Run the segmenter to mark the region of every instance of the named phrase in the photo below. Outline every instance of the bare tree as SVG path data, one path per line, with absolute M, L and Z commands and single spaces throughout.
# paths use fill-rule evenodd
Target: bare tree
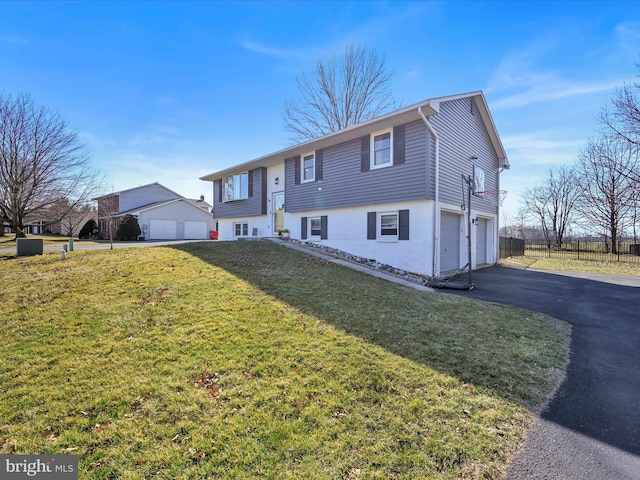
M 540 220 L 545 238 L 549 244 L 553 243 L 561 248 L 565 234 L 573 220 L 574 211 L 580 195 L 575 173 L 570 167 L 562 166 L 555 169 L 550 169 L 541 184 L 525 191 L 523 198 L 523 205 L 526 210 Z
M 636 145 L 640 145 L 640 83 L 635 82 L 631 85 L 625 84 L 623 87 L 616 89 L 616 93 L 610 104 L 602 109 L 600 120 L 607 130 L 611 131 L 625 140 Z M 636 66 L 640 71 L 640 62 L 636 62 Z
M 75 205 L 75 207 L 71 208 L 61 221 L 62 233 L 72 237 L 75 231 L 80 229 L 79 228 L 83 225 L 91 218 L 96 217 L 97 213 L 93 207 L 89 204 L 84 203 Z
M 311 73 L 304 72 L 297 80 L 299 98 L 287 100 L 284 104 L 283 118 L 293 140 L 298 141 L 310 140 L 345 128 L 373 118 L 391 109 L 395 104 L 390 93 L 390 83 L 393 73 L 387 66 L 385 58 L 380 56 L 372 49 L 350 42 L 345 48 L 342 56 L 338 58 L 334 52 L 327 60 L 320 57 Z
M 106 235 L 110 242 L 110 248 L 113 249 L 113 242 L 114 230 L 117 229 L 117 221 L 119 209 L 119 197 L 114 193 L 110 193 L 94 199 L 98 201 L 98 207 L 97 209 L 99 222 L 102 222 L 99 231 L 101 236 L 105 230 L 107 231 Z
M 90 170 L 88 158 L 76 132 L 69 129 L 67 123 L 60 115 L 34 103 L 28 94 L 20 94 L 15 97 L 0 92 L 0 208 L 8 217 L 16 233 L 16 237 L 24 237 L 24 219 L 30 215 L 39 214 L 65 197 L 71 207 L 87 202 L 96 190 L 98 181 L 95 173 Z
M 612 253 L 616 254 L 618 236 L 622 234 L 635 202 L 636 190 L 636 183 L 632 175 L 638 165 L 638 147 L 617 135 L 602 135 L 589 141 L 586 147 L 581 151 L 576 165 L 576 169 L 582 194 L 579 210 L 585 222 L 583 227 L 595 233 L 604 233 L 611 239 Z

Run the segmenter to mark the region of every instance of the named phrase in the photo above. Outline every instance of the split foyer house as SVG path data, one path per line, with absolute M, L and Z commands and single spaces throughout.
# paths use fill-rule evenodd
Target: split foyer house
M 111 219 L 112 238 L 114 238 L 119 222 L 124 216 L 129 215 L 136 217 L 141 230 L 141 237 L 152 240 L 201 239 L 210 239 L 210 233 L 214 228 L 214 221 L 210 212 L 210 205 L 204 201 L 204 196 L 197 200 L 190 200 L 156 182 L 150 184 L 105 195 L 95 198 L 98 203 L 99 238 L 109 238 L 109 220 Z
M 200 179 L 213 182 L 213 215 L 220 240 L 273 236 L 286 229 L 292 238 L 310 242 L 319 242 L 333 248 L 409 271 L 433 277 L 453 272 L 468 263 L 467 224 L 465 214 L 471 211 L 471 268 L 497 263 L 499 204 L 491 194 L 500 189 L 500 172 L 510 166 L 482 91 L 469 93 L 430 99 L 310 141 L 205 176 Z M 475 179 L 477 189 L 490 194 L 473 197 L 469 207 L 466 191 Z

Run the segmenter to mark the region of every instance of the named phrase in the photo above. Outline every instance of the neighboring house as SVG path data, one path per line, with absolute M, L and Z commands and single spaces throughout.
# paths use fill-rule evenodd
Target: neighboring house
M 212 205 L 205 201 L 205 196 L 201 195 L 199 199 L 188 199 L 194 204 L 208 213 L 211 213 Z
M 141 231 L 141 236 L 150 240 L 195 239 L 210 239 L 210 231 L 214 231 L 214 220 L 209 212 L 210 208 L 202 196 L 200 200 L 190 200 L 163 186 L 156 182 L 151 184 L 117 192 L 101 196 L 94 199 L 98 202 L 99 238 L 109 239 L 109 221 L 111 220 L 112 235 L 114 239 L 120 220 L 126 215 L 131 215 L 137 218 Z
M 52 220 L 52 216 L 43 215 L 39 216 L 36 214 L 29 215 L 24 221 L 24 233 L 31 234 L 48 234 L 70 236 L 77 237 L 85 224 L 91 219 L 96 220 L 97 212 L 95 208 L 92 208 L 88 207 L 76 212 L 69 212 L 62 220 L 58 219 Z
M 436 277 L 455 271 L 468 263 L 466 205 L 467 180 L 472 180 L 474 171 L 484 174 L 484 190 L 499 190 L 499 173 L 510 166 L 482 92 L 469 93 L 430 99 L 348 128 L 200 178 L 213 183 L 214 215 L 220 240 L 229 240 L 250 236 L 274 236 L 284 229 L 289 230 L 291 238 L 314 242 L 416 273 Z M 474 197 L 471 202 L 471 218 L 472 268 L 498 261 L 498 230 L 499 208 L 489 198 Z

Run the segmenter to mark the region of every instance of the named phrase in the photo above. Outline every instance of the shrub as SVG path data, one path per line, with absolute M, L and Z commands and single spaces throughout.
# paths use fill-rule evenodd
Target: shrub
M 116 232 L 116 237 L 120 239 L 129 240 L 133 240 L 137 239 L 141 232 L 138 222 L 136 218 L 130 215 L 126 215 L 122 220 Z
M 89 219 L 85 224 L 80 231 L 78 235 L 79 239 L 87 238 L 91 238 L 95 236 L 98 231 L 98 227 L 97 222 L 93 219 Z

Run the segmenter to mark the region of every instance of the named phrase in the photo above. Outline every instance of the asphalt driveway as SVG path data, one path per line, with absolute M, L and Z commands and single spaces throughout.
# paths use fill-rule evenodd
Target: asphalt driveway
M 446 291 L 454 294 L 507 304 L 545 313 L 572 324 L 571 356 L 566 378 L 526 440 L 524 449 L 511 466 L 508 479 L 608 479 L 640 479 L 640 277 L 578 274 L 535 271 L 503 267 L 493 267 L 473 273 L 474 291 Z

